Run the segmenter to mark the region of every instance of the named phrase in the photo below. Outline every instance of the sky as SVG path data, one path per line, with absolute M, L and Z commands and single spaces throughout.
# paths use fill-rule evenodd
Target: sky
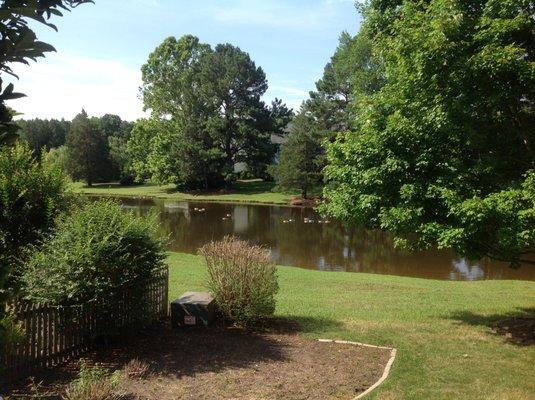
M 120 115 L 123 119 L 132 120 L 145 116 L 138 89 L 141 84 L 141 68 L 151 52 L 167 37 L 193 34 L 213 46 L 219 43 L 230 43 L 249 53 L 257 65 L 262 67 L 267 76 L 269 87 L 264 100 L 269 102 L 276 97 L 281 98 L 288 106 L 297 109 L 321 76 L 325 65 L 336 48 L 340 34 L 345 31 L 355 34 L 359 28 L 359 17 L 352 0 L 95 0 L 95 4 L 82 5 L 63 17 L 51 20 L 58 28 L 58 32 L 43 26 L 35 26 L 38 38 L 53 45 L 57 51 L 27 66 L 15 65 L 14 71 L 20 75 L 20 79 L 14 82 L 16 91 L 25 93 L 28 97 L 10 102 L 10 106 L 23 114 L 21 118 L 62 118 L 71 119 L 84 108 L 92 117 L 109 113 Z

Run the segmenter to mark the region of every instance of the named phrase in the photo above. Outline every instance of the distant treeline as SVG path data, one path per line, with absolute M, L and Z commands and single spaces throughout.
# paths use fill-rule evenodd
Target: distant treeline
M 95 117 L 89 118 L 83 110 L 73 121 L 52 119 L 41 119 L 21 120 L 17 121 L 20 138 L 28 143 L 36 159 L 59 165 L 63 170 L 75 179 L 83 179 L 90 183 L 117 180 L 128 181 L 133 178 L 127 174 L 124 168 L 125 148 L 131 133 L 134 123 L 122 120 L 118 115 L 107 114 L 101 117 Z

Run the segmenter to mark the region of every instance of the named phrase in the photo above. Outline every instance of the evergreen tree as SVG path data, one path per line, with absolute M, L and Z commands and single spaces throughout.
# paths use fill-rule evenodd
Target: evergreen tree
M 95 182 L 105 180 L 109 178 L 111 163 L 110 163 L 108 142 L 105 136 L 100 130 L 98 124 L 93 120 L 89 119 L 86 112 L 84 110 L 73 119 L 71 129 L 66 144 L 67 148 L 68 168 L 70 175 L 75 179 L 84 179 L 89 187 Z
M 324 151 L 322 145 L 323 133 L 317 129 L 316 123 L 311 113 L 307 112 L 304 106 L 300 113 L 294 118 L 291 130 L 286 142 L 282 144 L 279 159 L 279 164 L 273 167 L 275 178 L 279 187 L 284 190 L 299 190 L 303 199 L 307 199 L 311 189 L 321 184 L 322 178 L 322 169 L 324 165 Z

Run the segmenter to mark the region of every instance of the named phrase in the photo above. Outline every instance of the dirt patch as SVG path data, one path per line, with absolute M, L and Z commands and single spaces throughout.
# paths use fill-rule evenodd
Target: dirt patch
M 111 370 L 129 369 L 132 360 L 148 366 L 148 372 L 143 379 L 123 379 L 119 389 L 133 399 L 255 399 L 349 399 L 364 391 L 379 379 L 390 356 L 389 350 L 355 346 L 349 344 L 323 343 L 281 330 L 258 333 L 252 333 L 229 329 L 218 328 L 207 330 L 181 330 L 159 329 L 122 345 L 116 345 L 90 353 L 85 358 L 91 363 L 101 363 Z M 66 383 L 76 375 L 76 363 L 71 364 L 37 377 L 36 382 L 43 382 L 41 392 L 49 394 L 53 398 L 63 391 Z M 11 394 L 23 394 L 24 390 L 20 388 Z
M 505 336 L 506 340 L 517 345 L 528 346 L 535 344 L 535 318 L 527 317 L 518 317 L 514 318 L 511 318 L 500 321 L 492 326 L 496 333 Z

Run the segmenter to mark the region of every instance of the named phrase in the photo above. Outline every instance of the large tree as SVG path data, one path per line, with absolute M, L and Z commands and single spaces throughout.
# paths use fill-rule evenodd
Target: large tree
M 372 56 L 371 40 L 367 31 L 363 30 L 354 37 L 345 32 L 340 36 L 339 45 L 329 63 L 325 66 L 323 76 L 316 84 L 316 90 L 309 93 L 310 97 L 304 104 L 291 125 L 288 141 L 282 145 L 278 165 L 271 169 L 279 187 L 285 190 L 299 189 L 303 197 L 309 196 L 310 188 L 322 186 L 323 182 L 322 170 L 326 164 L 324 143 L 335 140 L 337 134 L 350 128 L 355 117 L 354 103 L 357 98 L 377 91 L 381 86 L 383 81 L 380 65 Z
M 490 257 L 514 263 L 533 263 L 531 255 L 535 250 L 535 110 L 535 23 L 533 2 L 525 0 L 449 0 L 409 1 L 373 0 L 364 8 L 366 19 L 365 26 L 372 36 L 374 52 L 381 61 L 386 83 L 377 94 L 360 97 L 356 105 L 356 121 L 354 130 L 341 136 L 329 148 L 329 164 L 326 174 L 329 185 L 325 192 L 327 200 L 326 212 L 351 224 L 390 230 L 398 238 L 397 243 L 411 248 L 448 247 L 472 258 Z
M 75 179 L 84 179 L 89 187 L 96 181 L 106 180 L 110 177 L 111 169 L 111 162 L 107 138 L 101 130 L 97 120 L 88 118 L 86 111 L 82 110 L 73 120 L 66 144 L 67 148 L 67 164 L 70 175 Z
M 256 66 L 247 53 L 229 44 L 219 45 L 212 49 L 209 45 L 200 43 L 196 37 L 187 35 L 177 40 L 173 37 L 166 39 L 149 57 L 149 61 L 142 67 L 143 81 L 142 93 L 145 107 L 151 111 L 152 118 L 162 120 L 155 139 L 151 141 L 154 151 L 152 155 L 159 159 L 152 164 L 160 164 L 156 171 L 166 171 L 155 175 L 154 180 L 171 182 L 184 186 L 209 188 L 231 183 L 234 178 L 234 165 L 239 162 L 245 162 L 251 168 L 265 167 L 274 156 L 275 147 L 271 145 L 270 134 L 281 132 L 281 121 L 288 121 L 289 110 L 277 101 L 270 108 L 260 100 L 267 89 L 267 82 L 263 70 Z
M 330 138 L 334 138 L 337 132 L 342 132 L 351 127 L 355 117 L 355 110 L 353 106 L 355 100 L 362 96 L 376 92 L 383 85 L 383 78 L 380 63 L 372 54 L 372 43 L 369 33 L 365 26 L 357 35 L 353 36 L 346 32 L 342 33 L 339 39 L 339 44 L 329 63 L 325 66 L 322 78 L 317 82 L 315 91 L 310 92 L 310 99 L 306 101 L 307 110 L 314 114 L 318 129 L 325 131 L 325 135 Z

